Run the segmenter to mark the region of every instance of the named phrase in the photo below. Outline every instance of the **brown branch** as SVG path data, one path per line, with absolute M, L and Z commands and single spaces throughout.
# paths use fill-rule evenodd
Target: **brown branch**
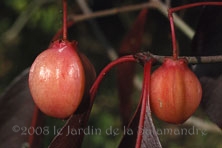
M 140 4 L 124 6 L 123 7 L 119 7 L 106 10 L 103 10 L 91 13 L 85 14 L 81 14 L 77 15 L 73 14 L 69 16 L 69 19 L 75 21 L 73 22 L 78 22 L 91 19 L 102 17 L 111 16 L 109 15 L 114 15 L 125 12 L 136 11 L 146 8 L 155 9 L 159 11 L 161 13 L 166 17 L 168 17 L 168 6 L 159 0 L 151 0 L 151 1 Z M 182 19 L 175 14 L 174 15 L 174 22 L 177 27 L 190 39 L 192 38 L 194 34 L 194 30 L 187 25 Z
M 134 11 L 143 9 L 144 8 L 155 8 L 157 7 L 157 3 L 155 2 L 148 2 L 144 3 L 135 5 L 131 5 L 115 8 L 110 9 L 106 10 L 99 11 L 91 13 L 78 15 L 70 15 L 70 17 L 69 18 L 74 21 L 77 22 L 81 21 L 95 18 L 104 17 L 112 15 L 115 15 L 119 13 Z
M 218 55 L 216 56 L 205 56 L 191 57 L 185 57 L 188 61 L 188 62 L 192 64 L 205 63 L 218 63 L 222 62 L 222 55 Z
M 214 63 L 218 63 L 222 62 L 222 55 L 219 55 L 215 56 L 182 56 L 178 58 L 185 58 L 188 62 L 190 64 L 199 64 Z M 161 63 L 163 62 L 166 57 L 170 57 L 168 56 L 162 56 L 153 54 L 149 52 L 141 52 L 143 53 L 139 53 L 134 56 L 140 61 L 143 61 L 148 59 L 153 58 L 157 61 Z

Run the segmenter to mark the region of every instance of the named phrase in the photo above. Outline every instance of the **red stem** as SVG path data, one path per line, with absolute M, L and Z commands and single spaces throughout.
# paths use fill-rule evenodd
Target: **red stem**
M 52 41 L 58 40 L 63 34 L 64 30 L 63 32 L 63 28 L 60 28 L 57 32 L 53 37 L 51 40 Z M 70 21 L 68 22 L 67 23 L 67 28 L 68 28 L 75 24 L 75 22 L 74 21 Z
M 93 102 L 95 97 L 95 95 L 101 82 L 103 78 L 107 73 L 110 69 L 117 65 L 121 63 L 128 62 L 137 62 L 137 61 L 134 57 L 133 55 L 127 55 L 129 56 L 125 56 L 118 58 L 119 59 L 113 61 L 106 66 L 100 73 L 92 86 L 90 90 L 91 102 Z
M 144 68 L 144 72 L 143 85 L 141 99 L 142 97 L 142 103 L 140 117 L 138 128 L 138 131 L 136 144 L 136 148 L 140 148 L 141 146 L 142 139 L 143 133 L 144 124 L 146 112 L 146 108 L 149 107 L 149 103 L 150 89 L 150 82 L 151 72 L 152 60 L 149 60 L 149 61 L 145 63 Z
M 207 5 L 220 6 L 222 5 L 222 2 L 197 2 L 199 3 L 194 3 L 185 5 L 172 8 L 170 8 L 171 13 L 184 9 L 193 8 L 191 7 L 205 6 Z
M 176 40 L 175 29 L 173 21 L 173 13 L 180 10 L 185 9 L 186 9 L 199 6 L 208 5 L 221 6 L 222 4 L 222 2 L 199 2 L 197 3 L 189 4 L 185 5 L 172 8 L 171 7 L 168 11 L 168 17 L 170 22 L 171 32 L 172 39 L 173 53 L 173 57 L 174 59 L 178 59 L 178 52 Z
M 39 110 L 37 106 L 34 106 L 34 109 L 31 123 L 30 127 L 33 127 L 34 129 L 30 128 L 30 130 L 34 130 L 36 127 L 37 121 L 38 120 L 37 117 L 38 119 Z M 35 137 L 35 134 L 31 134 L 30 136 L 29 134 L 28 142 L 30 146 L 33 146 L 34 141 Z M 31 131 L 31 133 L 34 133 L 34 131 Z
M 175 60 L 178 59 L 178 53 L 176 39 L 175 29 L 173 21 L 173 15 L 171 9 L 169 9 L 168 14 L 169 19 L 170 23 L 171 33 L 172 39 L 173 57 Z
M 67 0 L 63 0 L 63 40 L 67 40 Z

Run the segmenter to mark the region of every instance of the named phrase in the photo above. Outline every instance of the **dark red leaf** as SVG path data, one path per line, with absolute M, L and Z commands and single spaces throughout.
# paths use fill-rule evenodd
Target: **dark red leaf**
M 43 118 L 42 114 L 36 110 L 35 111 L 35 106 L 29 90 L 28 83 L 28 77 L 29 69 L 27 69 L 13 81 L 7 89 L 0 97 L 0 133 L 1 131 L 0 138 L 0 147 L 6 147 L 15 148 L 24 146 L 30 144 L 33 148 L 36 147 L 37 148 L 41 147 L 41 142 L 43 135 L 38 136 L 34 134 L 30 133 L 32 129 L 30 127 L 34 127 L 38 126 L 42 126 L 44 116 Z M 34 113 L 36 116 L 33 117 Z
M 79 130 L 79 129 L 83 129 L 86 127 L 91 109 L 89 105 L 89 95 L 84 96 L 84 100 L 81 104 L 79 108 L 76 113 L 71 116 L 66 122 L 66 123 L 61 130 L 53 140 L 50 145 L 49 148 L 77 148 L 81 147 L 84 135 L 83 130 Z M 73 131 L 71 134 L 70 131 Z M 78 132 L 79 131 L 81 132 Z
M 193 40 L 193 50 L 196 55 L 207 55 L 205 56 L 213 55 L 217 55 L 222 54 L 222 41 L 221 43 L 222 35 L 222 11 L 221 6 L 208 6 L 204 8 L 197 27 L 195 36 Z M 221 88 L 222 90 L 222 63 L 217 63 L 215 64 L 207 64 L 201 65 L 201 64 L 194 66 L 194 70 L 200 79 L 203 89 L 203 96 L 201 104 L 201 106 L 208 115 L 212 121 L 216 123 L 221 129 L 222 127 L 222 114 L 221 110 L 222 104 L 222 98 L 221 100 L 222 93 Z
M 150 83 L 150 79 L 151 61 L 149 61 L 145 63 L 144 68 L 144 75 L 142 93 L 141 98 L 134 116 L 132 120 L 127 129 L 129 131 L 134 134 L 124 134 L 124 136 L 119 146 L 121 148 L 129 147 L 130 148 L 134 148 L 134 147 L 138 148 L 142 147 L 153 148 L 161 148 L 161 145 L 155 129 L 155 127 L 152 120 L 150 106 L 149 99 Z
M 140 117 L 138 133 L 136 147 L 138 148 L 142 147 L 151 148 L 161 148 L 161 145 L 158 137 L 156 131 L 155 127 L 152 120 L 150 105 L 149 96 L 150 98 L 150 88 L 151 70 L 152 60 L 149 61 L 144 64 L 144 75 L 142 93 L 142 104 Z
M 120 111 L 123 123 L 123 125 L 127 125 L 131 116 L 129 113 L 129 110 L 132 110 L 131 99 L 131 95 L 133 91 L 133 78 L 135 74 L 135 64 L 133 63 L 122 63 L 124 64 L 120 64 L 117 68 L 117 78 L 119 94 L 120 104 Z M 143 33 L 144 31 L 144 26 L 146 21 L 147 9 L 143 9 L 139 14 L 137 19 L 133 25 L 131 30 L 128 33 L 123 40 L 120 48 L 119 53 L 120 56 L 128 54 L 133 54 L 139 51 L 141 45 Z
M 136 110 L 134 115 L 126 130 L 126 134 L 125 132 L 124 135 L 119 145 L 119 148 L 135 148 L 137 136 L 138 126 L 140 117 L 141 109 L 141 104 L 142 99 L 141 99 Z

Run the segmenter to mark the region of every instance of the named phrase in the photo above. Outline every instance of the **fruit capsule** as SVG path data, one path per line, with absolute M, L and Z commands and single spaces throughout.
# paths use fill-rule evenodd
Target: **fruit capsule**
M 202 90 L 201 85 L 198 79 L 194 73 L 188 68 L 187 61 L 183 59 L 174 60 L 169 58 L 166 58 L 162 65 L 152 73 L 151 78 L 151 97 L 150 95 L 151 110 L 158 118 L 164 121 L 171 123 L 175 123 L 177 124 L 182 123 L 190 117 L 195 111 L 198 107 L 200 103 L 202 95 Z
M 43 112 L 47 115 L 54 117 L 61 118 L 65 118 L 71 115 L 78 107 L 82 99 L 84 93 L 85 85 L 85 74 L 83 65 L 81 60 L 77 51 L 76 43 L 62 40 L 57 40 L 50 45 L 48 49 L 44 51 L 39 55 L 37 57 L 31 67 L 29 75 L 29 85 L 32 96 L 35 103 L 39 108 Z

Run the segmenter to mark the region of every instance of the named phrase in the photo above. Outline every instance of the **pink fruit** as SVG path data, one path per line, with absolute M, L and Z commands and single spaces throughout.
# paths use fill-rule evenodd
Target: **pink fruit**
M 35 60 L 31 67 L 29 77 L 29 85 L 32 96 L 35 103 L 41 111 L 50 116 L 60 118 L 65 118 L 69 116 L 75 112 L 79 105 L 82 99 L 84 93 L 85 85 L 85 73 L 83 65 L 79 55 L 77 51 L 76 42 L 71 42 L 64 40 L 57 40 L 51 44 L 49 48 L 41 53 Z
M 157 69 L 153 73 L 151 77 L 151 101 L 150 99 L 151 107 L 151 111 L 160 119 L 167 122 L 172 123 L 182 123 L 190 117 L 195 111 L 198 107 L 201 100 L 202 94 L 202 90 L 201 85 L 198 79 L 192 71 L 188 68 L 187 63 L 185 59 L 174 60 L 169 58 L 166 58 L 162 65 Z

